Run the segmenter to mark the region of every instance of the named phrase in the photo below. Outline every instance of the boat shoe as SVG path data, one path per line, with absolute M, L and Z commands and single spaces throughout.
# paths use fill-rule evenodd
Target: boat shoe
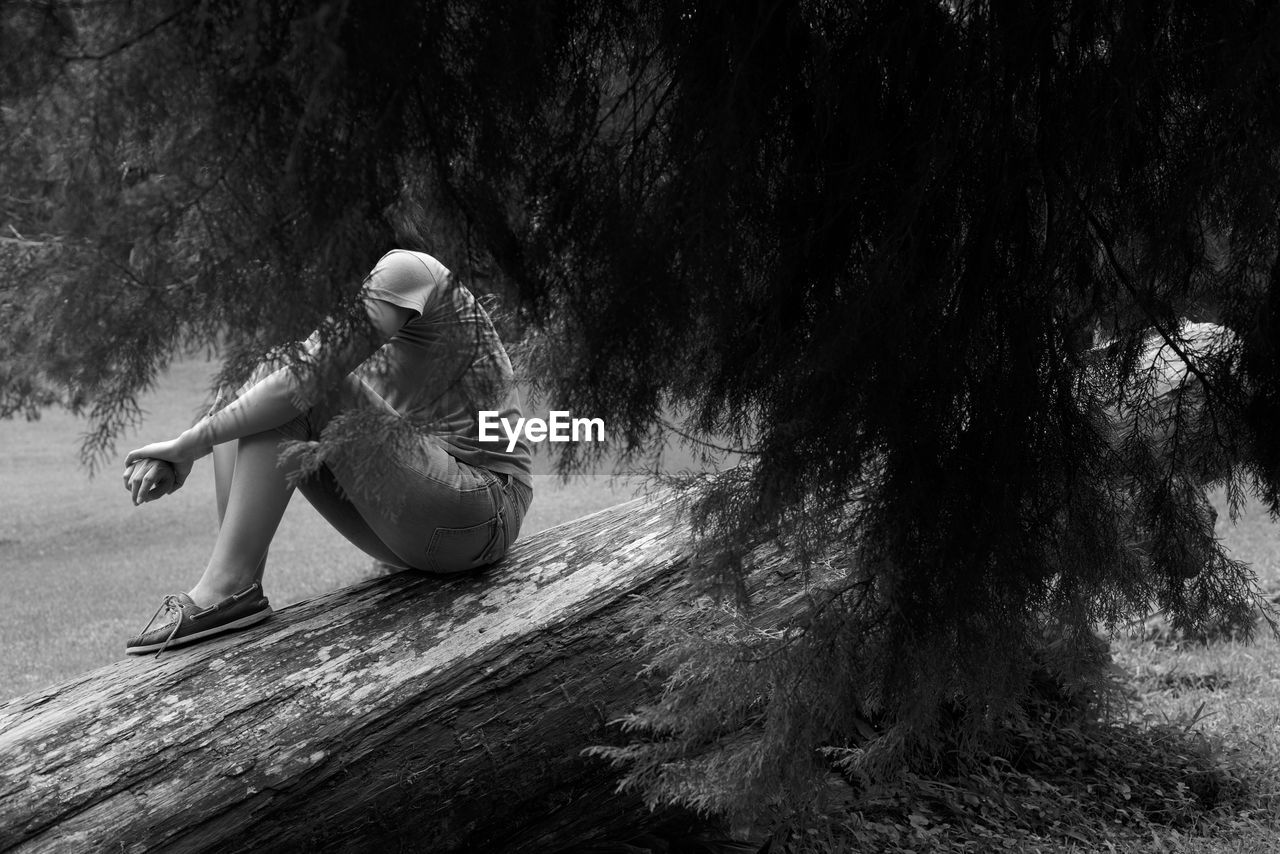
M 158 655 L 167 648 L 181 646 L 258 623 L 271 616 L 272 610 L 258 582 L 245 589 L 206 608 L 201 608 L 185 593 L 167 595 L 143 631 L 126 643 L 126 653 L 138 654 L 156 651 Z M 163 611 L 168 618 L 157 627 L 152 627 Z

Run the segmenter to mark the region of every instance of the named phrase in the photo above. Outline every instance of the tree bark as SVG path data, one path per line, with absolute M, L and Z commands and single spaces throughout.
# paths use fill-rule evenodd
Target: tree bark
M 504 562 L 475 576 L 445 579 L 404 571 L 280 610 L 272 620 L 245 632 L 164 655 L 127 659 L 0 706 L 0 849 L 128 851 L 329 850 L 549 851 L 590 838 L 619 838 L 647 815 L 635 797 L 615 794 L 617 774 L 601 760 L 583 757 L 582 748 L 621 737 L 608 723 L 653 694 L 659 686 L 640 677 L 636 635 L 666 606 L 691 597 L 684 569 L 691 556 L 690 531 L 674 499 L 637 500 L 518 542 Z

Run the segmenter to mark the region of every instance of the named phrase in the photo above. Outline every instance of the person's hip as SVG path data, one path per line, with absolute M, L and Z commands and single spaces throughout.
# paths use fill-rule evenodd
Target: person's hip
M 517 537 L 532 497 L 532 489 L 507 474 L 493 472 L 463 463 L 457 463 L 465 476 L 452 497 L 440 497 L 438 488 L 419 514 L 424 522 L 425 542 L 422 553 L 422 568 L 431 572 L 447 574 L 471 570 L 494 563 L 503 558 Z

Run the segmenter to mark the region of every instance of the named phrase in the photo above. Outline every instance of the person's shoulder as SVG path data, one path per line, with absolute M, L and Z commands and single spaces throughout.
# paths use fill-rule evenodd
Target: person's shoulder
M 394 249 L 383 255 L 376 264 L 366 280 L 365 289 L 369 295 L 422 312 L 444 291 L 449 278 L 449 270 L 434 257 L 422 252 L 399 249 Z
M 449 277 L 449 270 L 436 258 L 424 252 L 404 249 L 392 249 L 383 255 L 374 267 L 374 273 L 383 272 L 396 278 L 407 277 L 420 277 L 425 274 L 435 286 L 442 284 Z

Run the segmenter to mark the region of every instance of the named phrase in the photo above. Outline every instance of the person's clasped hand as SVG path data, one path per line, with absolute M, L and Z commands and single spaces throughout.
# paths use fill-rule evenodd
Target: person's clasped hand
M 196 459 L 211 453 L 211 448 L 195 441 L 189 431 L 175 439 L 147 445 L 129 452 L 125 460 L 124 487 L 130 492 L 135 506 L 154 500 L 174 492 L 184 484 Z

